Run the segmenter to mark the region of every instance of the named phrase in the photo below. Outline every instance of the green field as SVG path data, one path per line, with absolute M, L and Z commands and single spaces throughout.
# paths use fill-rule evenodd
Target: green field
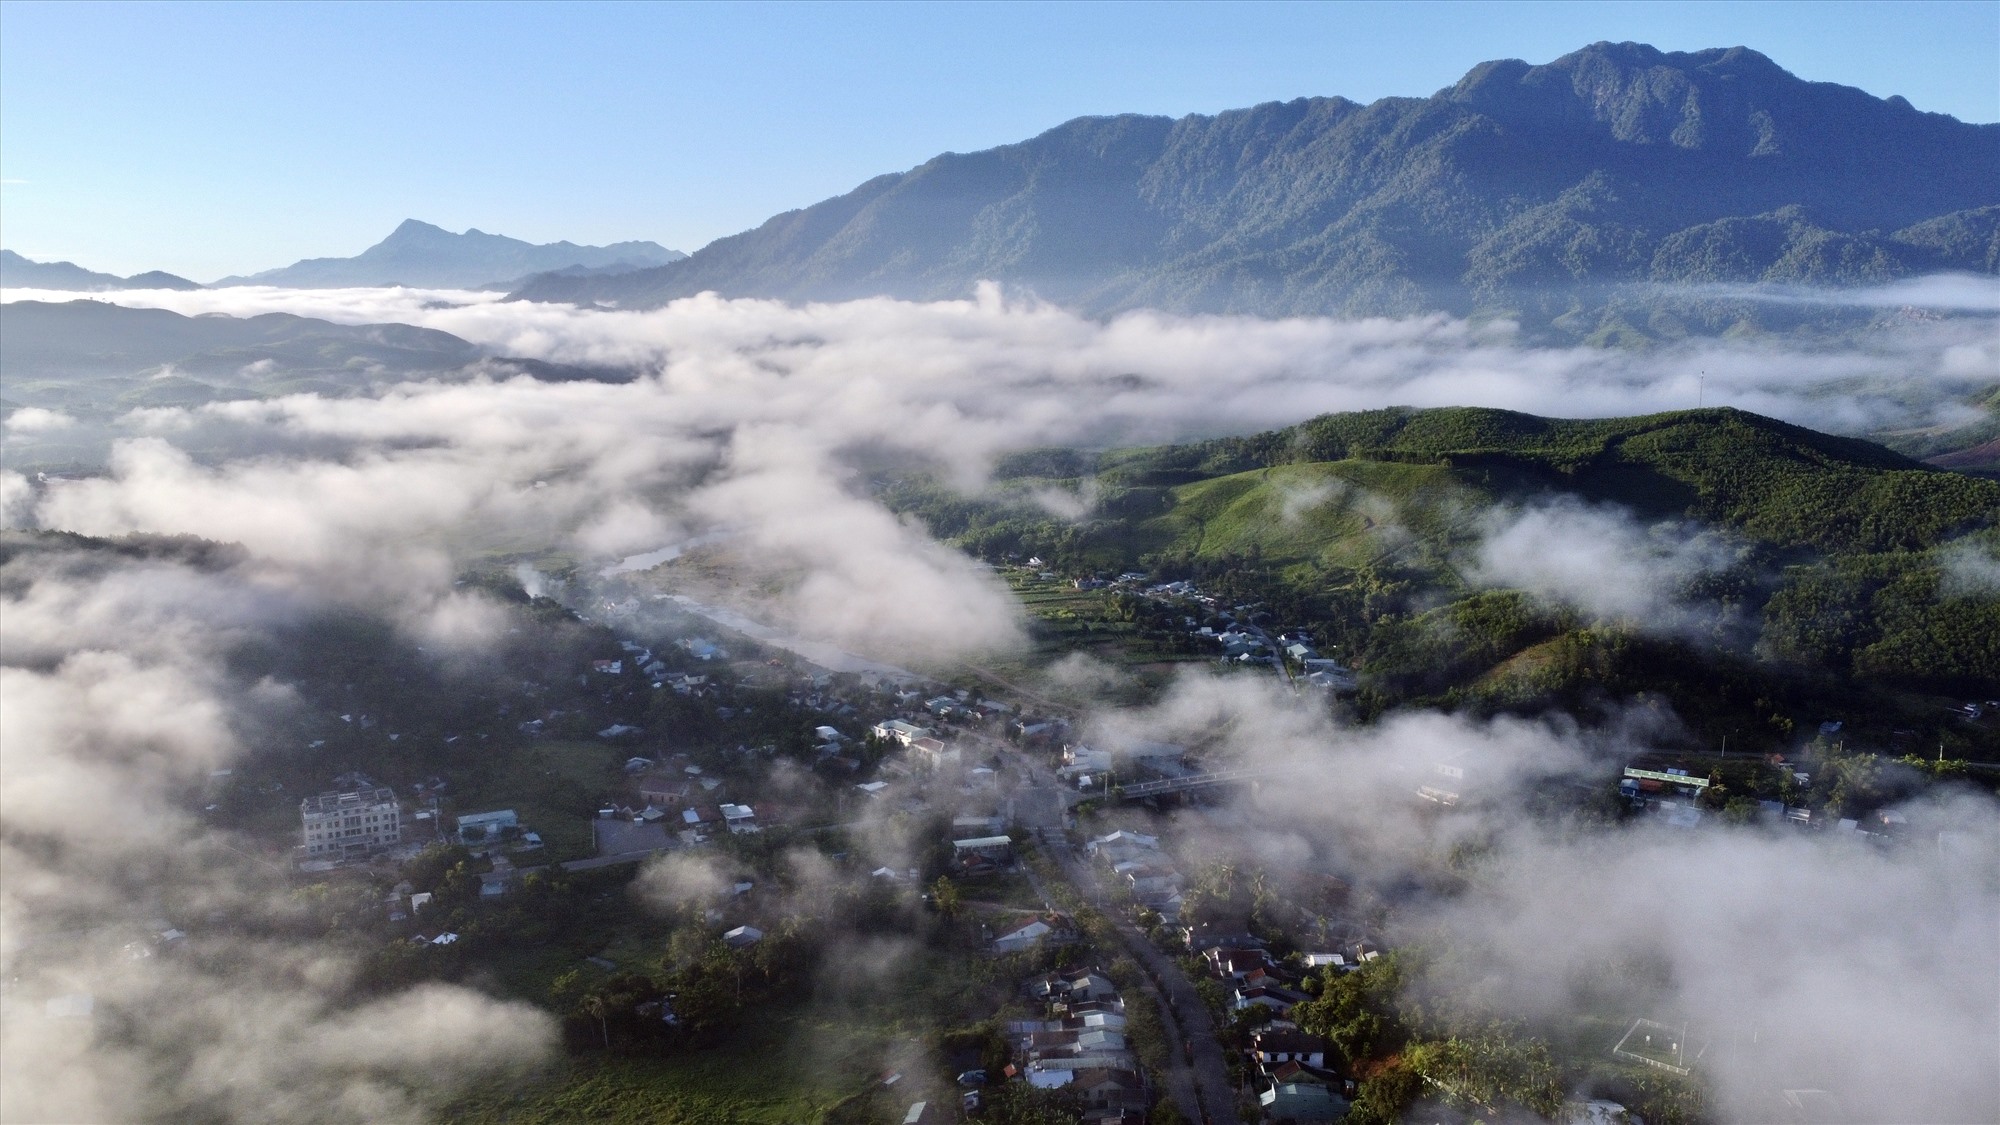
M 474 1125 L 552 1125 L 580 1121 L 658 1125 L 793 1125 L 818 1121 L 837 1103 L 878 1083 L 879 1044 L 854 1036 L 851 1028 L 782 1018 L 761 1023 L 725 1046 L 665 1058 L 585 1057 L 567 1059 L 533 1084 L 494 1086 L 448 1107 L 443 1120 Z
M 453 811 L 461 813 L 503 808 L 514 808 L 524 826 L 541 834 L 545 846 L 542 855 L 525 854 L 522 862 L 550 862 L 589 857 L 594 854 L 590 819 L 595 801 L 618 784 L 625 753 L 605 743 L 549 739 L 495 746 L 489 770 L 469 771 L 452 797 Z

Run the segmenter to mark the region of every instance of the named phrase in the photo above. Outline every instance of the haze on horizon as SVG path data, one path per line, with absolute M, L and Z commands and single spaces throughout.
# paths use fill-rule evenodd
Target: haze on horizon
M 1749 44 L 1805 79 L 1843 83 L 1977 123 L 2000 119 L 2000 3 L 1702 6 L 1646 3 L 1594 8 L 1586 21 L 1572 5 L 1129 6 L 677 6 L 670 8 L 92 6 L 16 3 L 0 4 L 0 165 L 8 249 L 122 275 L 158 269 L 205 281 L 313 257 L 355 254 L 408 216 L 540 242 L 647 239 L 685 251 L 946 151 L 968 152 L 1028 138 L 1080 114 L 1212 112 L 1301 96 L 1424 97 L 1489 58 L 1544 62 L 1593 40 L 1638 40 L 1672 51 Z M 101 95 L 74 97 L 79 82 Z
M 1199 199 L 1255 228 L 1266 185 L 1371 163 L 1403 193 L 1369 198 L 1395 225 L 1328 225 L 1319 198 L 1285 204 L 1312 233 L 1391 261 L 1457 222 L 1469 263 L 1559 296 L 1538 323 L 1500 300 L 1219 313 L 1158 301 L 1100 315 L 1016 278 L 897 293 L 866 271 L 925 251 L 946 264 L 1009 223 L 1116 265 L 1104 177 L 1049 175 L 1041 198 L 926 239 L 976 176 L 919 177 L 838 295 L 726 289 L 576 298 L 296 276 L 281 286 L 0 292 L 0 1122 L 1071 1121 L 1061 1098 L 979 1083 L 983 1116 L 959 1116 L 961 1051 L 993 1074 L 1074 1063 L 1000 1030 L 1047 970 L 1097 964 L 1124 989 L 1118 1020 L 1060 1047 L 1125 1043 L 1154 1124 L 1236 1120 L 1258 1001 L 1166 953 L 1261 936 L 1301 1028 L 1338 1046 L 1350 1125 L 1577 1119 L 1584 1098 L 1641 1107 L 1650 1125 L 1822 1120 L 1782 1111 L 1793 1094 L 1848 1121 L 2000 1121 L 2000 133 L 1824 86 L 1799 99 L 1852 113 L 1743 105 L 1713 134 L 1690 90 L 1797 75 L 1987 120 L 2000 116 L 2000 5 L 0 7 L 0 158 L 8 250 L 203 280 L 349 253 L 408 217 L 536 241 L 691 250 L 945 151 L 1041 134 L 1078 112 L 1219 110 L 1295 94 L 1426 95 L 1485 59 L 1644 56 L 1609 85 L 1563 82 L 1553 119 L 1618 124 L 1617 141 L 1516 127 L 1525 144 L 1463 178 L 1486 194 L 1425 194 L 1461 165 L 1373 142 L 1403 133 L 1473 139 L 1522 118 L 1434 105 L 1334 108 L 1359 128 L 1244 191 Z M 1644 39 L 1667 51 L 1741 43 L 1710 86 L 1660 82 Z M 1080 946 L 995 944 L 1023 916 L 1080 922 Z M 1257 770 L 1256 782 L 1152 802 L 1126 787 Z M 1180 166 L 1192 183 L 1281 129 L 1243 129 Z M 1097 845 L 1136 830 L 1166 849 L 1127 862 Z M 1667 1052 L 1620 1053 L 1642 1026 L 1682 1031 Z

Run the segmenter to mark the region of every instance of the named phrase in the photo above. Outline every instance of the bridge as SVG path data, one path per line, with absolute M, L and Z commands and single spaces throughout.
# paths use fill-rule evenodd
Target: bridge
M 1273 767 L 1238 767 L 1203 773 L 1120 786 L 1113 790 L 1112 797 L 1117 800 L 1139 800 L 1264 777 L 1279 772 Z

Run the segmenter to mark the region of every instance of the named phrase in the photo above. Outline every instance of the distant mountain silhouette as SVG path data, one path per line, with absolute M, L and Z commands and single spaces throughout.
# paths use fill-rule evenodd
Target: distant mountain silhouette
M 1079 118 L 1022 143 L 970 154 L 947 154 L 707 246 L 682 262 L 613 277 L 538 277 L 515 294 L 525 299 L 651 305 L 711 289 L 727 295 L 833 300 L 879 294 L 918 299 L 965 297 L 980 279 L 1000 280 L 1093 315 L 1147 306 L 1182 312 L 1321 314 L 1497 313 L 1582 336 L 1663 314 L 1659 300 L 1632 302 L 1630 292 L 1713 282 L 1863 283 L 1940 270 L 2000 272 L 2000 125 L 1968 124 L 1844 86 L 1803 81 L 1745 47 L 1668 54 L 1641 44 L 1598 43 L 1541 67 L 1514 60 L 1484 63 L 1430 98 L 1386 98 L 1366 106 L 1340 98 L 1305 98 L 1209 116 Z M 1742 307 L 1692 300 L 1666 311 L 1724 328 Z
M 251 275 L 227 277 L 215 283 L 219 286 L 264 285 L 302 288 L 397 285 L 445 288 L 507 288 L 537 274 L 574 268 L 639 270 L 686 258 L 686 254 L 645 241 L 628 241 L 605 246 L 582 246 L 565 241 L 539 245 L 470 228 L 460 235 L 414 219 L 404 221 L 388 237 L 353 258 L 315 258 Z
M 202 288 L 201 284 L 161 271 L 151 271 L 129 277 L 91 271 L 67 261 L 51 262 L 36 262 L 9 250 L 0 249 L 0 288 L 29 288 L 68 291 L 105 291 L 131 289 L 160 289 L 189 290 Z

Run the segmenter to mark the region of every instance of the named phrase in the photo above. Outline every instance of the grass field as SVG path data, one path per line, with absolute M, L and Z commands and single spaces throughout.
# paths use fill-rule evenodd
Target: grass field
M 553 861 L 590 857 L 593 853 L 590 819 L 597 798 L 617 783 L 624 756 L 615 748 L 595 742 L 547 740 L 496 747 L 491 770 L 473 773 L 452 797 L 456 813 L 513 808 L 524 826 L 541 834 L 545 844 L 543 859 Z
M 585 1057 L 565 1060 L 533 1085 L 496 1087 L 478 1092 L 447 1109 L 442 1119 L 472 1125 L 555 1125 L 580 1121 L 660 1125 L 799 1125 L 820 1120 L 831 1107 L 877 1083 L 878 1043 L 840 1029 L 793 1019 L 762 1022 L 723 1047 L 664 1058 Z
M 444 1109 L 441 1119 L 471 1125 L 540 1125 L 580 1121 L 680 1125 L 803 1125 L 820 1121 L 839 1105 L 843 1122 L 898 1118 L 915 1095 L 918 1074 L 937 1065 L 929 1056 L 933 1033 L 997 1014 L 1010 1019 L 1023 1014 L 1015 979 L 994 976 L 995 964 L 978 954 L 886 945 L 879 951 L 894 957 L 874 970 L 823 979 L 815 994 L 794 1006 L 768 1006 L 727 1041 L 706 1049 L 662 1057 L 565 1057 L 551 1071 L 479 1089 Z M 888 1070 L 909 1070 L 913 1080 L 885 1093 L 879 1083 Z

